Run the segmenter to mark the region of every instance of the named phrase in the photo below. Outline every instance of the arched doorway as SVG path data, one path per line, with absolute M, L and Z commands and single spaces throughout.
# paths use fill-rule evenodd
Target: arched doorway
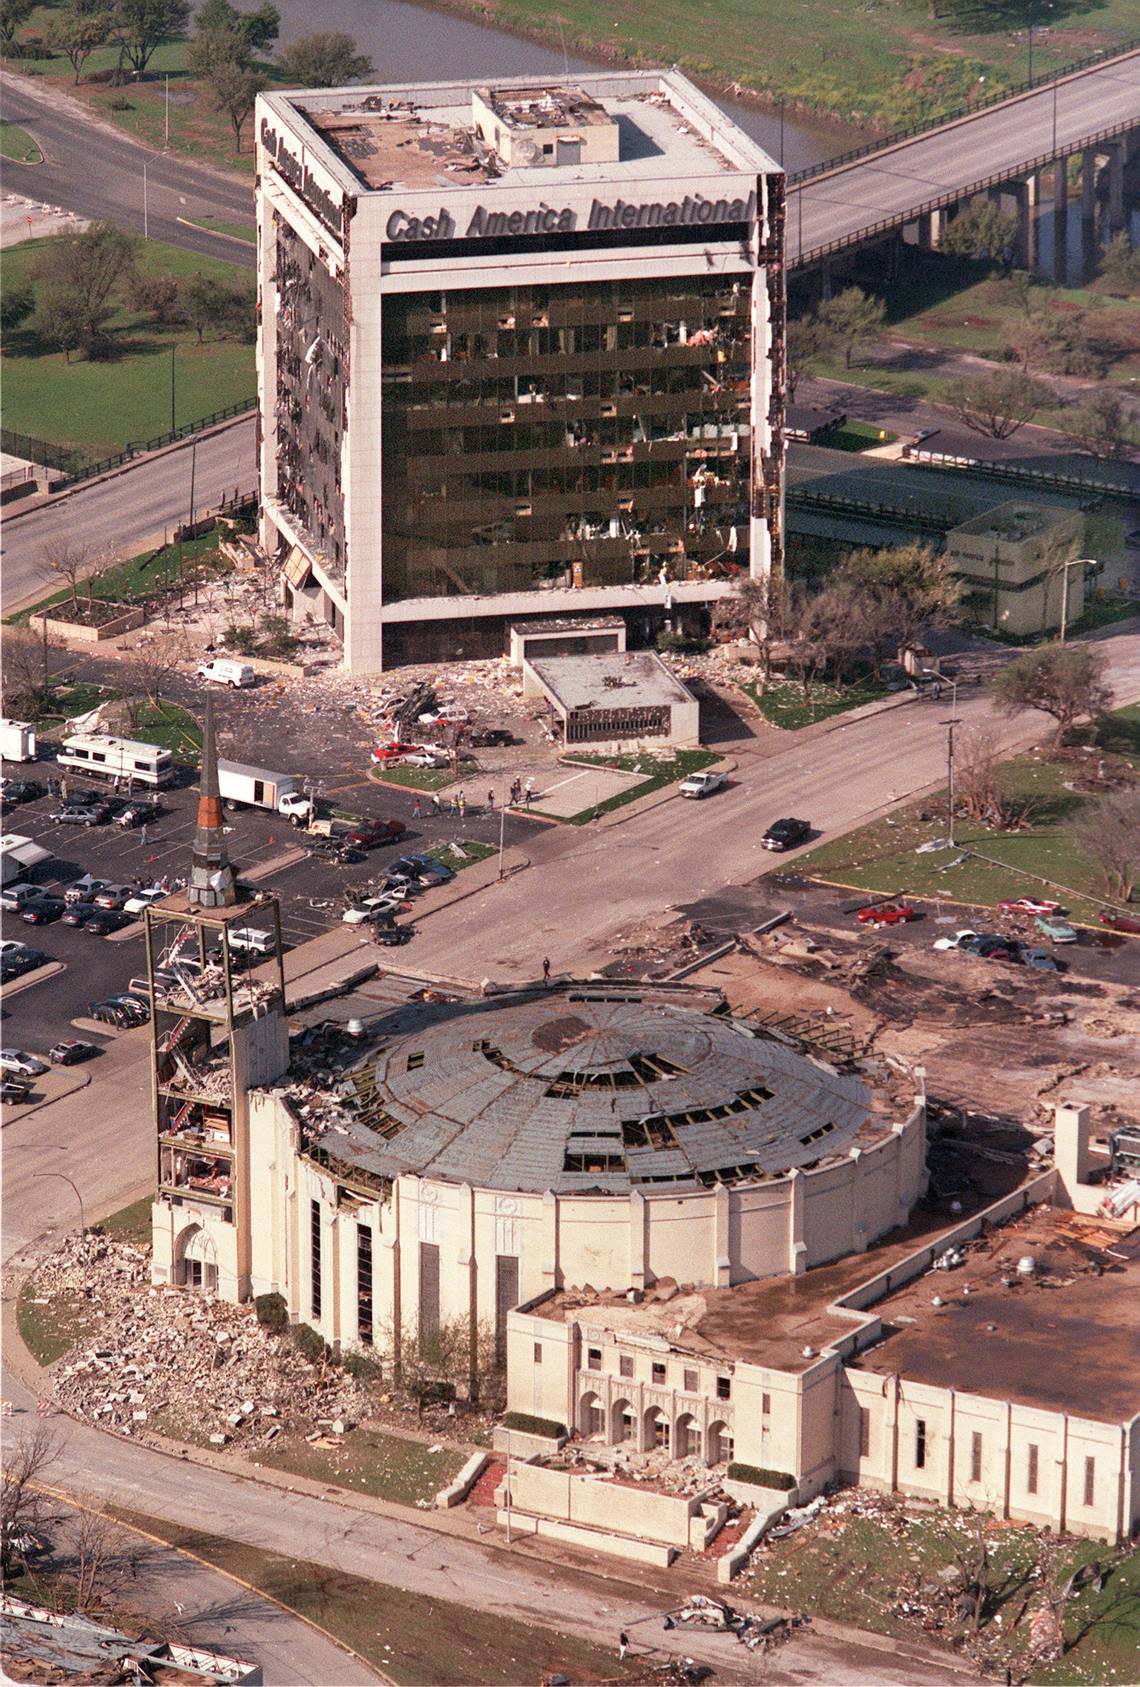
M 671 1444 L 670 1422 L 665 1412 L 660 1407 L 652 1406 L 646 1410 L 643 1421 L 643 1450 L 648 1451 L 656 1449 L 669 1452 Z
M 580 1402 L 578 1417 L 578 1430 L 584 1436 L 605 1435 L 605 1412 L 601 1401 L 597 1394 L 591 1391 L 583 1395 Z
M 711 1465 L 730 1462 L 733 1457 L 733 1437 L 725 1422 L 717 1420 L 709 1426 L 707 1436 L 707 1463 Z
M 635 1416 L 629 1400 L 619 1399 L 611 1406 L 611 1442 L 616 1445 L 631 1443 L 635 1440 Z
M 218 1270 L 213 1240 L 200 1225 L 192 1224 L 182 1232 L 176 1244 L 174 1274 L 176 1284 L 208 1293 L 217 1293 Z
M 686 1412 L 679 1416 L 674 1427 L 673 1442 L 674 1453 L 677 1458 L 691 1457 L 699 1457 L 701 1453 L 701 1432 L 700 1427 L 693 1415 Z

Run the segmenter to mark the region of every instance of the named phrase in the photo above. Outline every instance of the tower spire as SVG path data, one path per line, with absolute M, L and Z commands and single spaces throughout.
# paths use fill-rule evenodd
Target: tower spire
M 237 902 L 236 884 L 226 845 L 219 785 L 213 714 L 213 696 L 207 692 L 204 721 L 197 823 L 193 847 L 191 875 L 187 893 L 189 904 L 203 907 L 231 907 Z

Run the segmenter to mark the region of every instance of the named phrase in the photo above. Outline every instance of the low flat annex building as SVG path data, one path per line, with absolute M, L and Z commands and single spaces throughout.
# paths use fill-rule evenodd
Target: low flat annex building
M 695 747 L 700 740 L 700 706 L 698 700 L 652 651 L 628 653 L 548 656 L 533 654 L 522 661 L 524 697 L 544 696 L 549 706 L 553 728 L 565 746 L 582 745 L 620 750 L 634 743 Z
M 553 78 L 275 93 L 257 103 L 261 541 L 282 563 L 282 591 L 293 616 L 324 619 L 341 638 L 346 667 L 366 673 L 402 662 L 502 654 L 520 617 L 612 613 L 626 621 L 631 643 L 647 643 L 665 623 L 695 631 L 738 574 L 782 568 L 783 176 L 776 164 L 680 74 L 671 70 Z

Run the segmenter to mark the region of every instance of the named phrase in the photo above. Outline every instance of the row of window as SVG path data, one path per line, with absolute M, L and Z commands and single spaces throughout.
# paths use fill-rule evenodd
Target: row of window
M 920 1471 L 927 1467 L 930 1444 L 926 1419 L 915 1418 L 913 1469 Z M 1026 1449 L 1025 1489 L 1028 1494 L 1035 1495 L 1039 1492 L 1039 1445 L 1031 1442 Z M 970 1446 L 970 1482 L 979 1483 L 983 1480 L 983 1434 L 979 1431 L 972 1431 Z M 869 1457 L 871 1438 L 871 1408 L 859 1407 L 859 1452 L 861 1457 Z M 1095 1457 L 1085 1456 L 1083 1477 L 1083 1504 L 1087 1507 L 1093 1506 L 1095 1499 Z
M 683 1372 L 683 1392 L 694 1395 L 699 1392 L 699 1372 L 694 1368 L 685 1368 Z M 719 1374 L 716 1379 L 715 1398 L 726 1401 L 732 1399 L 732 1388 L 731 1377 Z M 667 1367 L 664 1362 L 651 1361 L 650 1383 L 657 1386 L 667 1386 Z M 621 1353 L 619 1357 L 619 1375 L 624 1378 L 635 1378 L 635 1361 L 632 1355 Z M 602 1371 L 602 1349 L 597 1347 L 587 1347 L 587 1370 Z M 541 1364 L 541 1343 L 535 1342 L 534 1347 L 534 1363 Z M 766 1393 L 763 1397 L 763 1411 L 767 1413 L 770 1409 L 770 1397 Z

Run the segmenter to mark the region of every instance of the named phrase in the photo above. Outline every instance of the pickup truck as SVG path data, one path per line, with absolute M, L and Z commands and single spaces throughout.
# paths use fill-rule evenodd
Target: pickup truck
M 723 772 L 715 770 L 707 770 L 692 774 L 682 781 L 679 787 L 680 795 L 687 798 L 699 799 L 711 794 L 727 786 L 727 775 Z

